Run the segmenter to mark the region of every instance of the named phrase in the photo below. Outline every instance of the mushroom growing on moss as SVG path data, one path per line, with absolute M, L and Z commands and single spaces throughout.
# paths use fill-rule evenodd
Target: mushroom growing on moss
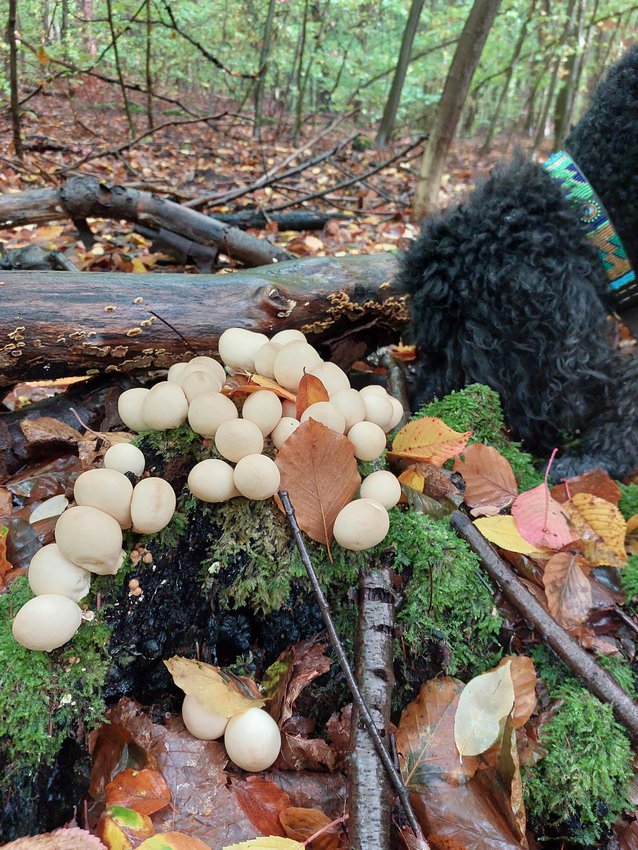
M 96 574 L 116 574 L 124 559 L 122 548 L 122 530 L 117 521 L 108 514 L 94 507 L 88 506 L 78 506 L 70 508 L 61 515 L 55 527 L 55 540 L 63 556 L 74 563 Z
M 82 612 L 76 602 L 66 596 L 58 594 L 44 594 L 35 597 L 27 602 L 18 611 L 13 621 L 12 632 L 17 642 L 28 649 L 49 652 L 61 646 L 73 637 L 80 626 L 82 619 Z

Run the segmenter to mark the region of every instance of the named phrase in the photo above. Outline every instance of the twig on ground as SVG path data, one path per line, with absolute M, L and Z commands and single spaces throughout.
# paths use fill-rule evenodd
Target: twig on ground
M 429 846 L 415 815 L 409 800 L 408 792 L 379 734 L 374 721 L 358 687 L 343 647 L 336 632 L 328 604 L 307 551 L 288 493 L 281 489 L 278 495 L 281 500 L 303 563 L 309 578 L 326 626 L 331 642 L 356 706 L 373 742 L 393 787 L 402 804 L 408 822 L 415 834 L 417 842 L 417 850 L 429 850 Z

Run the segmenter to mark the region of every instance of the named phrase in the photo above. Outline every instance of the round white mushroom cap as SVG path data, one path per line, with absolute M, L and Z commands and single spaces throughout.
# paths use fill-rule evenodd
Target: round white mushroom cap
M 232 467 L 224 461 L 219 459 L 206 459 L 194 465 L 188 476 L 187 483 L 192 494 L 203 501 L 211 503 L 223 502 L 239 494 L 235 486 L 233 477 L 234 471 Z
M 353 444 L 355 457 L 364 461 L 370 461 L 375 459 L 382 454 L 386 446 L 386 435 L 382 428 L 376 424 L 371 422 L 364 421 L 355 424 L 347 433 L 348 440 Z
M 283 346 L 276 342 L 271 341 L 260 347 L 254 357 L 254 364 L 256 373 L 265 377 L 274 378 L 274 361 L 276 356 Z
M 188 410 L 188 403 L 186 395 L 177 382 L 161 381 L 153 386 L 144 400 L 142 406 L 142 415 L 144 420 L 149 428 L 160 431 L 176 428 L 186 421 Z
M 267 390 L 259 390 L 249 395 L 244 402 L 242 410 L 242 417 L 247 420 L 254 422 L 260 429 L 263 435 L 266 436 L 272 432 L 282 417 L 282 404 L 279 398 L 274 392 Z
M 128 443 L 117 443 L 110 446 L 104 456 L 104 467 L 108 469 L 113 469 L 123 474 L 131 473 L 138 478 L 144 472 L 145 466 L 145 458 L 143 453 L 138 447 Z
M 223 457 L 232 462 L 237 462 L 247 455 L 260 453 L 263 449 L 264 438 L 261 430 L 255 423 L 245 419 L 237 419 L 221 423 L 215 434 L 215 446 Z
M 232 369 L 253 372 L 255 368 L 254 358 L 259 349 L 269 341 L 266 335 L 241 328 L 230 328 L 223 332 L 219 339 L 218 346 L 220 356 L 223 362 Z
M 360 490 L 360 494 L 361 498 L 368 498 L 380 503 L 387 511 L 395 506 L 399 501 L 401 497 L 401 485 L 397 477 L 389 471 L 385 470 L 379 470 L 372 473 L 366 477 L 362 483 Z
M 182 389 L 189 403 L 197 396 L 203 393 L 217 393 L 221 390 L 222 385 L 217 376 L 208 371 L 200 370 L 190 372 L 183 377 L 181 375 L 177 382 Z
M 274 461 L 262 454 L 248 454 L 238 461 L 234 471 L 234 482 L 237 489 L 243 496 L 255 500 L 264 500 L 271 497 L 277 492 L 280 482 L 280 472 Z
M 338 514 L 335 521 L 333 531 L 336 542 L 345 549 L 356 551 L 369 549 L 380 543 L 386 536 L 389 530 L 389 518 L 387 510 L 379 503 L 371 499 L 363 498 L 347 504 Z
M 123 423 L 131 430 L 137 432 L 148 430 L 150 426 L 145 421 L 142 410 L 143 403 L 150 391 L 148 388 L 136 387 L 124 391 L 118 398 L 118 413 Z
M 195 371 L 205 371 L 215 376 L 219 381 L 222 387 L 226 380 L 226 373 L 222 364 L 211 357 L 201 355 L 193 358 L 187 363 L 184 372 L 179 376 L 184 377 Z
M 293 417 L 284 416 L 272 432 L 271 437 L 273 443 L 276 449 L 280 449 L 281 447 L 292 433 L 300 426 L 300 421 Z
M 228 717 L 217 715 L 212 712 L 192 695 L 186 694 L 182 706 L 182 719 L 187 730 L 195 737 L 202 740 L 214 740 L 219 738 L 223 735 L 229 720 Z
M 224 745 L 230 759 L 239 767 L 246 771 L 257 772 L 265 770 L 273 764 L 279 754 L 281 746 L 281 736 L 277 724 L 267 712 L 259 708 L 252 708 L 247 711 L 233 716 L 229 721 L 224 734 Z
M 283 346 L 296 341 L 306 342 L 306 338 L 302 331 L 295 329 L 285 329 L 278 332 L 271 338 L 271 342 L 273 342 Z
M 382 430 L 387 431 L 394 416 L 394 409 L 389 397 L 383 390 L 383 394 L 368 394 L 363 396 L 366 409 L 366 420 L 377 424 Z
M 310 374 L 318 378 L 324 386 L 330 398 L 338 392 L 349 389 L 350 387 L 350 382 L 348 377 L 342 369 L 334 363 L 327 361 L 319 364 L 310 370 Z
M 169 482 L 159 477 L 145 478 L 137 483 L 133 491 L 131 503 L 131 515 L 134 531 L 144 534 L 153 534 L 159 532 L 168 525 L 172 518 L 176 507 L 176 494 Z
M 57 594 L 65 596 L 77 603 L 89 593 L 91 572 L 75 564 L 64 557 L 56 543 L 52 543 L 43 547 L 35 553 L 30 563 L 27 576 L 32 591 L 36 596 L 44 594 Z
M 117 521 L 107 513 L 91 506 L 76 506 L 68 509 L 58 519 L 55 529 L 55 540 L 63 556 L 74 563 L 96 574 L 115 574 L 123 562 L 124 556 L 122 549 L 122 530 Z
M 218 428 L 223 422 L 238 418 L 238 411 L 236 406 L 230 398 L 219 393 L 209 395 L 207 394 L 196 396 L 190 404 L 188 411 L 188 422 L 193 431 L 201 436 L 208 438 L 213 438 Z
M 362 422 L 366 416 L 366 408 L 364 399 L 358 391 L 354 389 L 345 389 L 337 392 L 330 399 L 330 403 L 336 405 L 344 415 L 347 431 L 359 422 Z
M 276 381 L 283 387 L 296 392 L 305 371 L 308 371 L 322 362 L 319 354 L 314 348 L 305 342 L 295 341 L 286 344 L 277 355 L 274 362 L 274 372 Z
M 108 514 L 118 521 L 121 528 L 125 529 L 131 527 L 131 500 L 133 492 L 133 486 L 127 477 L 122 473 L 116 470 L 107 468 L 98 468 L 88 470 L 80 474 L 74 483 L 74 497 L 77 505 L 94 507 Z
M 308 406 L 301 416 L 301 423 L 305 422 L 312 419 L 341 434 L 345 432 L 345 418 L 341 410 L 330 402 L 317 402 Z
M 61 646 L 73 637 L 80 626 L 82 619 L 82 612 L 76 602 L 66 596 L 58 594 L 44 594 L 32 598 L 20 608 L 13 621 L 12 632 L 16 642 L 29 649 L 49 652 Z

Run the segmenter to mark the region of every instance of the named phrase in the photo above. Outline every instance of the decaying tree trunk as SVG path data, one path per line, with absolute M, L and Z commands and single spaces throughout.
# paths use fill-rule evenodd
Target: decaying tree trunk
M 397 332 L 408 320 L 406 297 L 393 281 L 397 265 L 393 254 L 381 254 L 303 259 L 227 275 L 147 274 L 143 275 L 48 272 L 3 272 L 0 290 L 0 387 L 28 379 L 117 372 L 132 374 L 168 366 L 195 354 L 216 354 L 219 334 L 229 327 L 238 326 L 270 334 L 285 328 L 300 328 L 316 342 L 329 340 L 331 358 L 348 367 L 368 350 L 396 337 Z
M 0 226 L 15 226 L 30 223 L 41 223 L 68 217 L 79 223 L 90 217 L 126 220 L 165 228 L 201 245 L 217 247 L 232 258 L 250 266 L 279 262 L 291 258 L 288 253 L 263 239 L 258 239 L 236 228 L 221 223 L 196 211 L 146 192 L 117 186 L 108 186 L 88 176 L 71 178 L 59 189 L 41 189 L 19 193 L 0 195 Z

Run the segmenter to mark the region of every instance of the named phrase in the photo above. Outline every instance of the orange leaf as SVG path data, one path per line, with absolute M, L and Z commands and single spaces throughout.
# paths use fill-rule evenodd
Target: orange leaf
M 290 391 L 282 387 L 275 380 L 256 374 L 250 375 L 251 382 L 256 384 L 261 388 L 270 390 L 280 397 L 295 402 L 296 400 L 296 395 Z
M 638 514 L 635 514 L 627 520 L 626 530 L 626 534 L 629 535 L 633 533 L 638 527 Z
M 472 514 L 487 513 L 486 508 L 494 508 L 497 512 L 512 504 L 518 493 L 518 486 L 510 463 L 494 448 L 480 443 L 476 443 L 464 449 L 463 454 L 455 460 L 454 471 L 461 473 L 465 481 L 464 502 L 473 509 Z M 494 511 L 488 511 L 493 515 Z
M 319 402 L 325 402 L 329 401 L 329 395 L 324 385 L 318 377 L 304 373 L 299 385 L 296 402 L 296 417 L 299 421 L 303 412 L 312 404 Z
M 592 590 L 588 575 L 591 565 L 581 556 L 566 552 L 558 552 L 547 562 L 543 578 L 550 613 L 561 626 L 568 628 L 581 624 L 586 620 L 592 606 Z
M 281 476 L 281 489 L 287 491 L 295 511 L 299 527 L 314 540 L 329 545 L 332 536 L 335 519 L 340 510 L 352 500 L 361 482 L 354 456 L 354 448 L 346 437 L 313 420 L 309 420 L 297 428 L 278 452 L 276 460 Z
M 621 492 L 618 486 L 608 474 L 599 469 L 577 476 L 551 488 L 550 493 L 553 498 L 563 504 L 576 494 L 582 492 L 592 494 L 612 503 L 617 506 L 621 497 Z
M 496 669 L 510 661 L 510 670 L 514 691 L 514 707 L 509 719 L 514 729 L 521 728 L 528 721 L 534 711 L 536 704 L 536 697 L 535 690 L 537 678 L 533 661 L 529 656 L 505 656 L 500 662 Z
M 569 527 L 566 516 L 560 504 L 552 498 L 546 485 L 544 483 L 519 495 L 513 503 L 511 513 L 515 520 L 517 527 L 523 538 L 536 547 L 544 547 L 552 549 L 559 549 L 573 541 L 574 535 Z
M 234 780 L 231 786 L 236 795 L 238 804 L 244 813 L 258 831 L 263 834 L 286 836 L 279 819 L 280 813 L 290 807 L 291 801 L 289 795 L 273 782 L 261 778 L 257 776 L 249 776 L 245 779 Z
M 6 556 L 7 552 L 8 528 L 0 524 L 0 584 L 2 584 L 3 578 L 9 571 L 13 569 L 13 565 L 8 560 Z
M 442 420 L 432 417 L 424 417 L 410 422 L 401 429 L 394 439 L 392 446 L 392 454 L 401 457 L 406 457 L 429 462 L 441 467 L 444 462 L 460 453 L 465 446 L 472 432 L 459 433 L 448 427 Z
M 106 803 L 110 806 L 120 806 L 132 809 L 144 815 L 150 815 L 160 810 L 170 803 L 171 796 L 169 788 L 161 774 L 157 770 L 145 769 L 139 771 L 128 768 L 118 774 L 106 787 Z
M 280 814 L 279 818 L 287 837 L 303 843 L 321 829 L 331 823 L 331 819 L 318 809 L 294 807 L 289 807 Z M 331 828 L 306 845 L 311 850 L 337 850 L 339 845 L 341 832 L 339 824 L 334 824 Z

